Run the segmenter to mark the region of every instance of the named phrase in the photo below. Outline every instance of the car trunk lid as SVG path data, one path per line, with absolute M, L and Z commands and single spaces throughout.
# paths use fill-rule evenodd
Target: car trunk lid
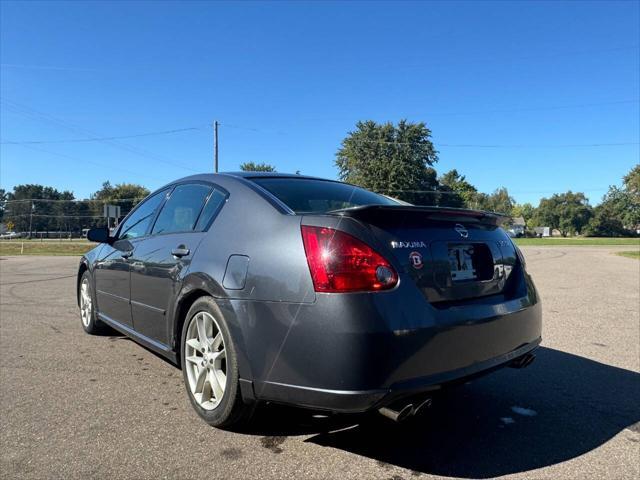
M 334 211 L 329 213 L 355 219 L 369 227 L 378 241 L 382 243 L 386 251 L 381 253 L 391 255 L 428 300 L 435 305 L 502 293 L 515 265 L 516 254 L 512 243 L 500 226 L 508 217 L 492 213 L 473 210 L 433 207 L 372 205 Z

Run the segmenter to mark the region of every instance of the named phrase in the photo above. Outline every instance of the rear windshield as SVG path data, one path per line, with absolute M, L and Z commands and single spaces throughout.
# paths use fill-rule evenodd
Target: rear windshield
M 398 203 L 389 198 L 358 187 L 338 182 L 310 179 L 265 177 L 250 179 L 271 193 L 296 213 L 323 213 L 335 210 L 365 205 L 397 205 Z

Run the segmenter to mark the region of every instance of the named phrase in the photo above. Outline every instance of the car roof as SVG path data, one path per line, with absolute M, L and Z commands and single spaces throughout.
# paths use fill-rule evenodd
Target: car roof
M 171 182 L 160 188 L 166 188 L 166 186 L 189 181 L 215 181 L 216 179 L 227 178 L 231 177 L 232 178 L 245 180 L 263 178 L 276 178 L 299 179 L 305 179 L 332 182 L 337 182 L 339 181 L 324 178 L 290 173 L 268 172 L 237 171 L 239 172 L 202 173 L 184 177 Z
M 309 179 L 329 181 L 336 181 L 319 177 L 310 176 L 292 173 L 268 172 L 240 171 L 237 172 L 224 172 L 221 174 L 232 176 L 244 178 L 266 178 L 270 177 L 281 178 Z

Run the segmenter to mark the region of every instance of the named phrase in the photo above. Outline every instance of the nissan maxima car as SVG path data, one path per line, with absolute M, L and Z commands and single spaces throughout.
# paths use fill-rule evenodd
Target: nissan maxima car
M 273 402 L 335 413 L 380 412 L 398 421 L 416 412 L 436 390 L 474 378 L 504 366 L 524 367 L 533 360 L 532 352 L 541 342 L 541 310 L 539 298 L 520 251 L 501 227 L 504 216 L 475 210 L 415 206 L 344 183 L 298 175 L 245 172 L 195 175 L 167 184 L 139 203 L 113 231 L 100 227 L 88 231 L 88 239 L 101 243 L 82 257 L 77 278 L 77 293 L 83 329 L 92 335 L 109 326 L 181 366 L 188 396 L 196 412 L 212 426 L 228 427 L 246 420 L 256 402 Z

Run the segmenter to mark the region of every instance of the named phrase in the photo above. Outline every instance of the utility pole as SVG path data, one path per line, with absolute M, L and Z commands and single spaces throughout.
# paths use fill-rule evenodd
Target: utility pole
M 215 120 L 213 125 L 214 127 L 214 169 L 215 173 L 218 173 L 218 143 L 219 145 L 218 136 L 218 130 L 219 122 Z
M 35 208 L 34 202 L 32 200 L 31 205 L 30 217 L 29 234 L 29 239 L 31 239 L 32 235 L 32 226 L 33 212 Z

